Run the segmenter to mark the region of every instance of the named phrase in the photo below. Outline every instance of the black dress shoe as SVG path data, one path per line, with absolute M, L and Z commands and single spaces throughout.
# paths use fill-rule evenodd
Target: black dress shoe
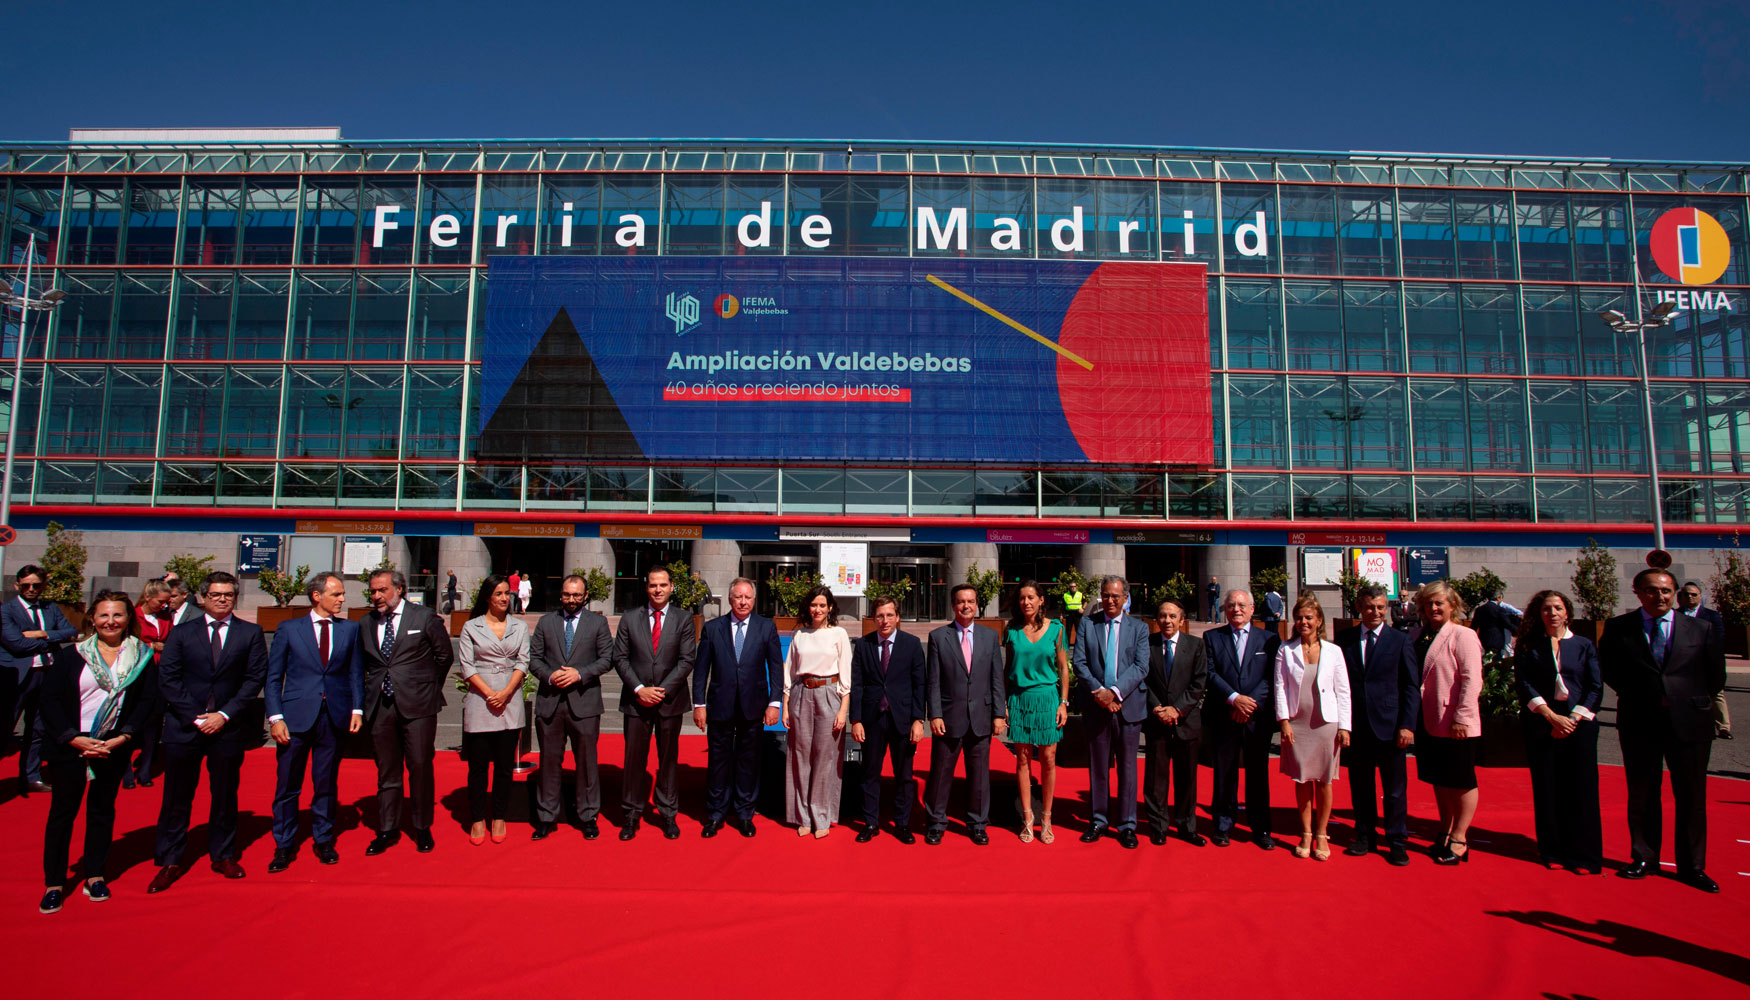
M 1394 844 L 1389 848 L 1388 864 L 1398 867 L 1409 866 L 1409 854 L 1406 846 L 1401 844 Z
M 1230 839 L 1229 835 L 1218 831 L 1210 836 L 1210 842 L 1216 846 L 1226 848 L 1230 843 Z
M 706 839 L 714 838 L 722 828 L 723 824 L 721 820 L 710 820 L 704 826 L 700 835 Z
M 154 787 L 154 780 L 148 777 L 141 777 L 137 779 L 137 786 L 140 788 L 150 788 Z
M 60 888 L 48 888 L 39 904 L 39 913 L 46 914 L 51 914 L 61 910 L 64 902 L 64 891 Z
M 1259 848 L 1266 851 L 1274 850 L 1277 844 L 1269 834 L 1260 834 L 1255 837 L 1254 841 Z
M 1208 839 L 1201 834 L 1194 831 L 1188 831 L 1181 834 L 1182 839 L 1193 846 L 1202 847 L 1208 844 Z
M 855 840 L 858 843 L 866 843 L 872 841 L 878 833 L 878 829 L 872 825 L 865 825 L 857 834 Z
M 1117 838 L 1122 847 L 1126 849 L 1136 849 L 1139 844 L 1138 838 L 1134 830 L 1126 829 L 1122 829 L 1117 832 Z
M 598 821 L 593 818 L 582 822 L 582 832 L 583 838 L 587 841 L 592 841 L 598 839 L 600 832 Z
M 431 853 L 435 848 L 435 842 L 429 830 L 417 831 L 410 832 L 410 838 L 419 853 Z
M 1678 878 L 1684 883 L 1707 893 L 1717 893 L 1721 890 L 1718 884 L 1701 870 L 1694 870 L 1679 873 Z
M 540 841 L 545 839 L 551 835 L 556 829 L 556 824 L 537 822 L 532 829 L 530 839 L 533 841 Z
M 915 835 L 908 829 L 901 828 L 894 831 L 894 837 L 901 843 L 907 845 L 911 845 L 915 843 L 916 839 Z
M 1344 856 L 1355 857 L 1367 856 L 1372 853 L 1373 847 L 1370 841 L 1363 839 L 1358 839 L 1351 842 L 1343 851 Z
M 313 852 L 320 863 L 327 865 L 337 864 L 340 860 L 339 853 L 332 842 L 322 842 L 313 844 Z
M 925 843 L 932 846 L 941 844 L 944 836 L 944 832 L 939 830 L 927 830 L 924 836 Z
M 737 821 L 735 825 L 739 833 L 745 838 L 753 838 L 756 834 L 756 830 L 753 818 L 749 817 Z
M 634 839 L 637 834 L 639 825 L 639 820 L 635 818 L 628 822 L 622 827 L 618 836 L 620 841 L 630 841 Z
M 268 873 L 275 874 L 285 871 L 295 857 L 295 851 L 284 849 L 276 849 L 267 869 Z
M 664 837 L 669 840 L 677 840 L 681 836 L 680 831 L 677 821 L 672 817 L 662 817 L 660 822 Z
M 1103 836 L 1107 829 L 1106 824 L 1096 823 L 1089 827 L 1079 838 L 1080 842 L 1085 843 L 1095 843 Z
M 1639 880 L 1656 871 L 1658 866 L 1645 861 L 1634 861 L 1617 873 L 1619 877 L 1632 880 Z
M 1150 835 L 1150 842 L 1155 846 L 1164 846 L 1167 839 L 1167 833 L 1157 830 L 1151 830 Z
M 52 791 L 51 785 L 39 780 L 24 783 L 24 788 L 27 792 L 46 793 Z
M 132 789 L 136 787 L 136 778 L 132 771 L 125 771 L 121 781 L 121 787 L 124 789 Z
M 969 838 L 974 845 L 985 846 L 989 844 L 989 837 L 985 829 L 981 827 L 970 831 Z
M 1716 734 L 1717 739 L 1730 741 L 1734 739 L 1731 729 L 1721 730 Z M 1715 889 L 1711 891 L 1717 891 L 1717 884 Z

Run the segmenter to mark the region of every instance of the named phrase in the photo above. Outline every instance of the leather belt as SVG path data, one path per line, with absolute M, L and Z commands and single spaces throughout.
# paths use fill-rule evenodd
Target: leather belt
M 836 676 L 821 676 L 809 675 L 799 678 L 804 686 L 810 689 L 816 689 L 825 686 L 834 682 L 838 679 Z

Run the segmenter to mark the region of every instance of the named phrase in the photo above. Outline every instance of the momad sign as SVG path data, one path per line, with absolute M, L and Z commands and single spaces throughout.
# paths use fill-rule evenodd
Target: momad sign
M 1212 450 L 1206 281 L 1202 265 L 1124 262 L 697 257 L 493 257 L 490 266 L 479 420 L 480 457 L 566 459 L 1088 462 L 1209 464 Z

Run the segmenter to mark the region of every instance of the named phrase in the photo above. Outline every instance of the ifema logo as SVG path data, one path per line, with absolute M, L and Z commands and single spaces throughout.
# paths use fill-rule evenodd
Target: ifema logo
M 740 312 L 740 300 L 732 294 L 725 293 L 719 295 L 714 301 L 713 310 L 716 315 L 725 319 L 733 318 Z
M 666 317 L 674 323 L 676 336 L 683 335 L 699 324 L 701 317 L 701 305 L 698 299 L 689 293 L 683 293 L 678 296 L 671 291 L 666 298 Z
M 1730 246 L 1727 234 L 1719 222 L 1710 215 L 1695 208 L 1685 207 L 1665 211 L 1655 222 L 1650 234 L 1650 246 L 1657 268 L 1673 280 L 1686 285 L 1704 285 L 1717 281 L 1725 271 L 1730 261 Z

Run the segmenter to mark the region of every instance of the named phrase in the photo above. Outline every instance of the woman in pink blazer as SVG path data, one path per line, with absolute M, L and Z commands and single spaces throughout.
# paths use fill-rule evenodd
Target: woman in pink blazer
M 1483 682 L 1482 645 L 1475 631 L 1454 621 L 1464 610 L 1463 601 L 1445 580 L 1422 586 L 1416 597 L 1423 625 L 1411 633 L 1412 644 L 1422 668 L 1421 718 L 1415 744 L 1419 779 L 1434 786 L 1442 830 L 1431 851 L 1436 864 L 1455 865 L 1469 858 L 1467 834 L 1478 804 L 1473 737 L 1480 735 L 1479 697 Z

